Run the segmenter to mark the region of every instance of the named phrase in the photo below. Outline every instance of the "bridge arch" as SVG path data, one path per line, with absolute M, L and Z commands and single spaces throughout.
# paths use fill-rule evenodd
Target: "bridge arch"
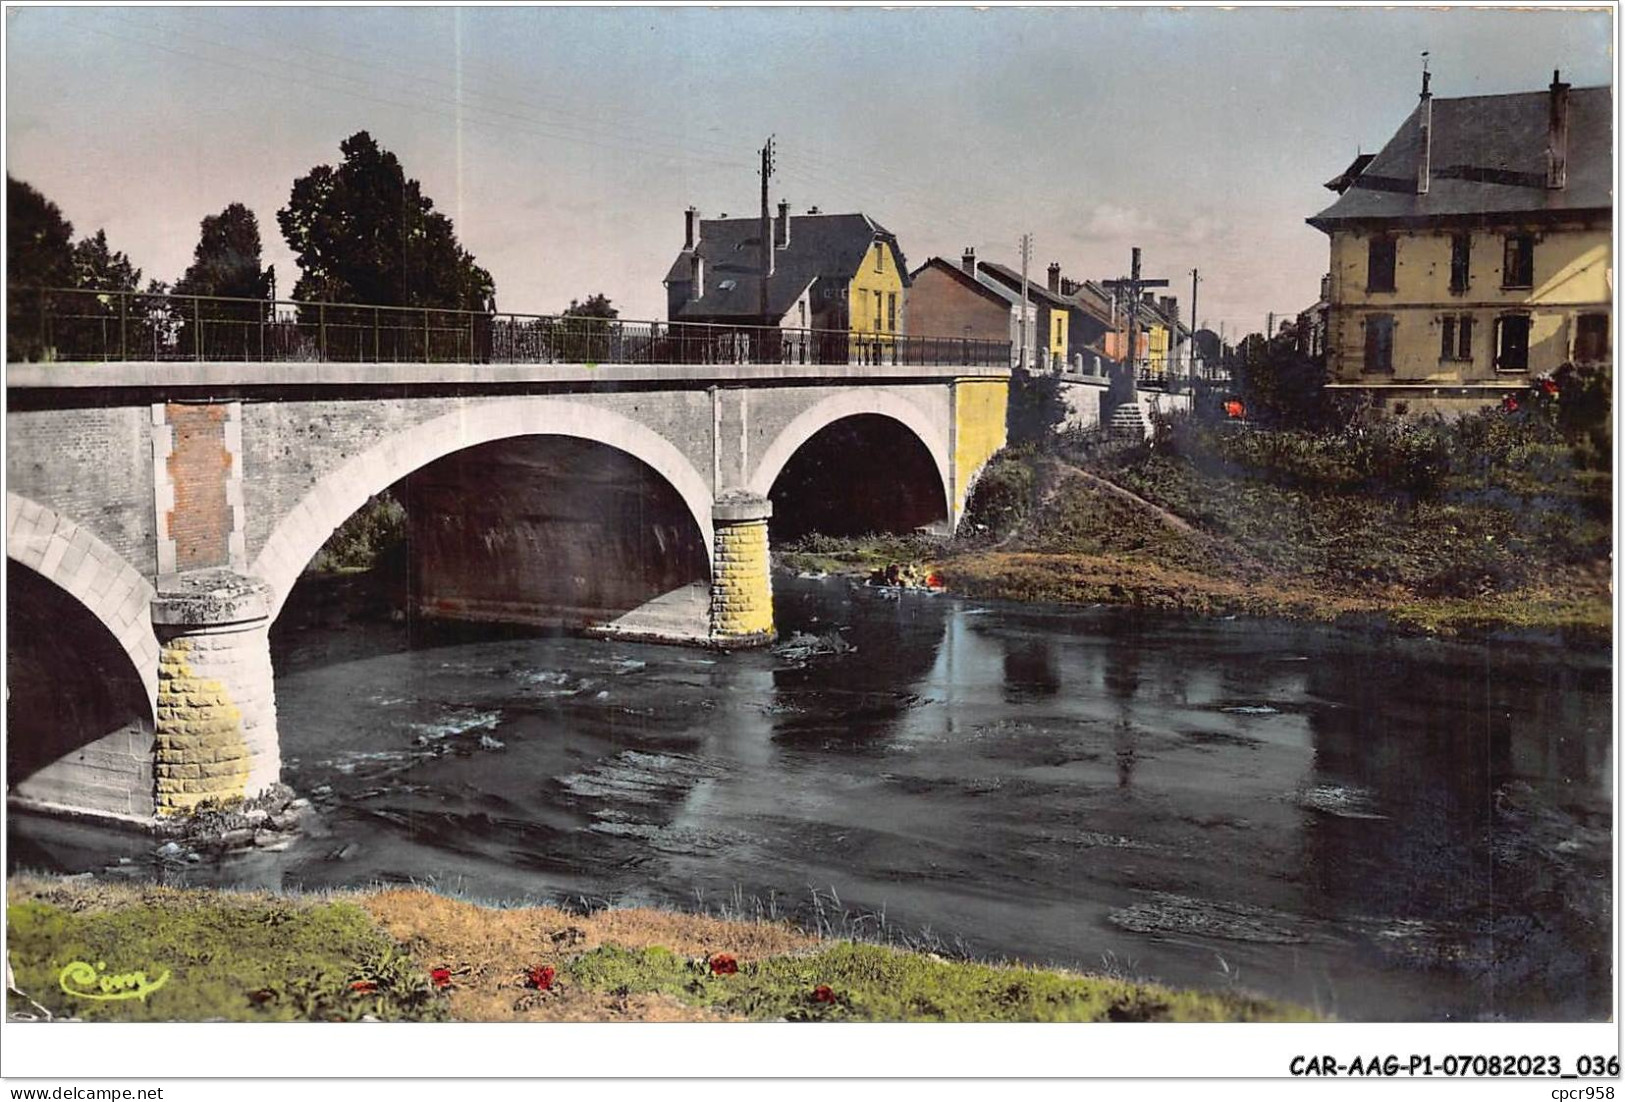
M 250 570 L 272 586 L 273 620 L 303 570 L 329 537 L 366 499 L 441 457 L 478 445 L 521 436 L 564 436 L 602 444 L 628 454 L 660 474 L 684 501 L 699 529 L 709 558 L 713 534 L 711 490 L 689 460 L 670 442 L 647 427 L 617 413 L 593 405 L 542 398 L 525 398 L 469 405 L 394 434 L 324 477 L 278 522 Z
M 148 579 L 85 527 L 32 500 L 7 491 L 7 558 L 29 569 L 73 598 L 101 624 L 126 656 L 144 689 L 148 711 L 144 719 L 150 724 L 156 713 L 159 649 L 151 621 L 151 604 L 155 591 Z
M 757 463 L 747 487 L 756 496 L 767 497 L 781 473 L 798 450 L 820 431 L 845 418 L 866 415 L 878 415 L 899 423 L 916 436 L 929 453 L 939 477 L 945 518 L 953 516 L 949 496 L 951 454 L 947 438 L 936 423 L 914 403 L 885 390 L 862 388 L 845 391 L 823 399 L 794 418 L 771 443 Z

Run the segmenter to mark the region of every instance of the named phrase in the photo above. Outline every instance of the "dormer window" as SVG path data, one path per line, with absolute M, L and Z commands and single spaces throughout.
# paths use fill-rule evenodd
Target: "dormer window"
M 875 272 L 880 273 L 884 271 L 884 243 L 876 240 L 874 249 Z

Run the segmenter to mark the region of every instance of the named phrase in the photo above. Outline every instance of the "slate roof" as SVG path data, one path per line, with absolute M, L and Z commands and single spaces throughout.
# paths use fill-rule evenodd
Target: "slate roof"
M 978 261 L 978 270 L 988 276 L 1006 289 L 1014 293 L 1015 300 L 1020 300 L 1021 274 L 1004 265 L 987 261 Z M 1068 299 L 1049 291 L 1043 280 L 1028 279 L 1028 289 L 1030 296 L 1039 304 L 1066 310 L 1073 305 Z
M 1341 197 L 1307 222 L 1325 231 L 1339 222 L 1549 212 L 1609 211 L 1612 207 L 1612 89 L 1605 86 L 1570 89 L 1566 188 L 1545 188 L 1549 91 L 1437 99 L 1433 103 L 1430 191 L 1416 195 L 1415 182 L 1420 145 L 1419 109 L 1414 109 L 1387 144 L 1350 181 L 1347 171 L 1329 184 L 1348 183 Z
M 790 215 L 789 246 L 775 252 L 773 273 L 768 279 L 769 311 L 775 321 L 787 313 L 810 284 L 820 277 L 850 279 L 867 260 L 877 236 L 891 246 L 898 272 L 907 273 L 906 262 L 892 233 L 864 214 Z M 683 303 L 677 317 L 760 317 L 760 218 L 754 217 L 700 220 L 696 250 L 703 261 L 703 297 Z M 687 283 L 690 278 L 690 262 L 687 250 L 680 252 L 665 278 L 668 283 Z
M 927 268 L 934 268 L 947 274 L 959 283 L 988 299 L 1008 306 L 1011 300 L 994 288 L 974 278 L 965 272 L 961 266 L 941 257 L 932 257 L 910 275 L 910 282 L 917 280 L 919 274 Z

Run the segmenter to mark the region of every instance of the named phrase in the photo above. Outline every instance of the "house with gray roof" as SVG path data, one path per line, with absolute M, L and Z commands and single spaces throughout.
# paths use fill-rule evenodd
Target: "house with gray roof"
M 867 215 L 859 213 L 790 215 L 788 203 L 781 202 L 769 223 L 771 238 L 765 265 L 760 217 L 700 219 L 691 208 L 686 217 L 684 244 L 665 277 L 669 321 L 841 331 L 883 337 L 904 332 L 904 291 L 908 284 L 906 261 L 894 234 Z
M 1331 386 L 1368 394 L 1376 404 L 1403 412 L 1464 412 L 1512 395 L 1563 364 L 1611 365 L 1613 94 L 1609 86 L 1572 88 L 1557 75 L 1544 91 L 1434 99 L 1425 73 L 1419 103 L 1377 154 L 1363 154 L 1326 185 L 1338 198 L 1307 221 L 1330 238 L 1330 267 L 1324 298 L 1326 360 Z

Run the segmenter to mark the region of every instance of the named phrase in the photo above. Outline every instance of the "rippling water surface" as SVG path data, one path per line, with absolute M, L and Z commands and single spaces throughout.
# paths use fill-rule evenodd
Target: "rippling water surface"
M 1234 985 L 1298 1001 L 1347 1019 L 1593 1019 L 1610 1012 L 1610 656 L 1505 645 L 1462 646 L 1252 621 L 1194 621 L 1120 610 L 989 607 L 921 594 L 890 601 L 840 580 L 775 580 L 781 631 L 840 632 L 852 651 L 804 660 L 763 651 L 729 655 L 559 636 L 407 643 L 405 629 L 321 620 L 279 632 L 277 698 L 287 781 L 317 805 L 312 830 L 285 852 L 245 854 L 160 875 L 202 883 L 311 887 L 417 880 L 482 899 L 759 907 L 806 919 L 819 904 L 972 952 L 1218 987 Z M 14 831 L 14 863 L 76 868 L 109 860 L 106 839 L 33 824 Z

